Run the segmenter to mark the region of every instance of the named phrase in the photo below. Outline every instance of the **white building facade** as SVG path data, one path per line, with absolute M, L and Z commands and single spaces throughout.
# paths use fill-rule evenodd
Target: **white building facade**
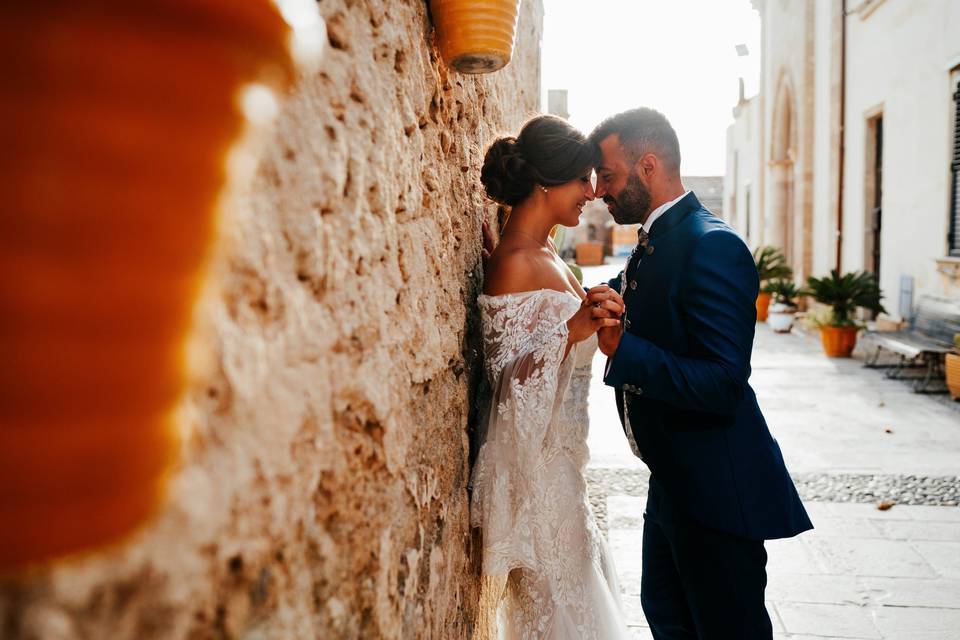
M 762 242 L 762 231 L 761 210 L 759 206 L 760 172 L 761 151 L 760 144 L 760 128 L 758 120 L 758 96 L 746 100 L 743 95 L 743 85 L 741 81 L 741 91 L 739 103 L 734 109 L 735 122 L 729 128 L 727 134 L 727 169 L 724 178 L 724 197 L 723 216 L 725 220 L 739 231 L 747 243 L 754 247 Z
M 888 313 L 905 318 L 915 297 L 928 293 L 960 296 L 960 200 L 957 175 L 960 168 L 960 126 L 957 121 L 960 90 L 960 1 L 948 0 L 752 0 L 762 18 L 762 72 L 759 95 L 741 100 L 728 133 L 727 189 L 728 217 L 752 246 L 767 244 L 783 248 L 799 279 L 825 274 L 839 265 L 842 271 L 866 270 L 878 274 Z

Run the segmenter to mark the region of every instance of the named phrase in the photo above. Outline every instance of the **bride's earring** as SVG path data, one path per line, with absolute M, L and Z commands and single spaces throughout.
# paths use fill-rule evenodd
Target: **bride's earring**
M 538 186 L 544 193 L 548 193 L 548 188 L 542 185 L 538 185 Z

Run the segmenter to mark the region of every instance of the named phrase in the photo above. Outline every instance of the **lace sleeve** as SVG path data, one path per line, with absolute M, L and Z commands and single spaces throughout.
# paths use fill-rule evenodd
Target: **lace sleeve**
M 568 335 L 566 322 L 579 308 L 580 302 L 573 294 L 545 290 L 531 293 L 481 298 L 483 334 L 487 373 L 493 392 L 484 438 L 473 473 L 472 524 L 481 528 L 483 537 L 483 570 L 487 575 L 503 574 L 518 566 L 534 569 L 538 566 L 532 532 L 535 522 L 536 491 L 548 489 L 538 481 L 539 473 L 549 454 L 551 431 L 557 420 L 574 358 L 563 359 Z

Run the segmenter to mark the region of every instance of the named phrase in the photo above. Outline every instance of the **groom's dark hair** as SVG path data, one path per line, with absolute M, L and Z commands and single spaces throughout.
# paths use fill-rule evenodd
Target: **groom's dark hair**
M 645 153 L 653 152 L 670 168 L 679 173 L 681 159 L 677 134 L 663 114 L 651 108 L 641 107 L 619 113 L 604 120 L 590 133 L 589 140 L 598 145 L 610 135 L 617 135 L 621 146 L 631 165 Z

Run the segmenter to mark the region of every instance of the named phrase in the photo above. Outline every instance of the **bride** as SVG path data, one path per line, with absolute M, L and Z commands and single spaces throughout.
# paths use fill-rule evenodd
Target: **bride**
M 618 325 L 623 306 L 620 296 L 605 285 L 585 292 L 557 253 L 548 235 L 555 225 L 576 226 L 584 203 L 595 198 L 590 178 L 600 152 L 563 119 L 540 115 L 526 123 L 517 137 L 498 138 L 487 150 L 480 178 L 489 197 L 513 208 L 488 263 L 483 294 L 480 298 L 486 370 L 493 392 L 490 414 L 472 478 L 471 524 L 481 529 L 484 584 L 496 584 L 498 636 L 507 639 L 627 639 L 616 574 L 606 545 L 596 525 L 588 503 L 583 472 L 588 458 L 586 400 L 568 390 L 571 376 L 588 377 L 599 327 Z

